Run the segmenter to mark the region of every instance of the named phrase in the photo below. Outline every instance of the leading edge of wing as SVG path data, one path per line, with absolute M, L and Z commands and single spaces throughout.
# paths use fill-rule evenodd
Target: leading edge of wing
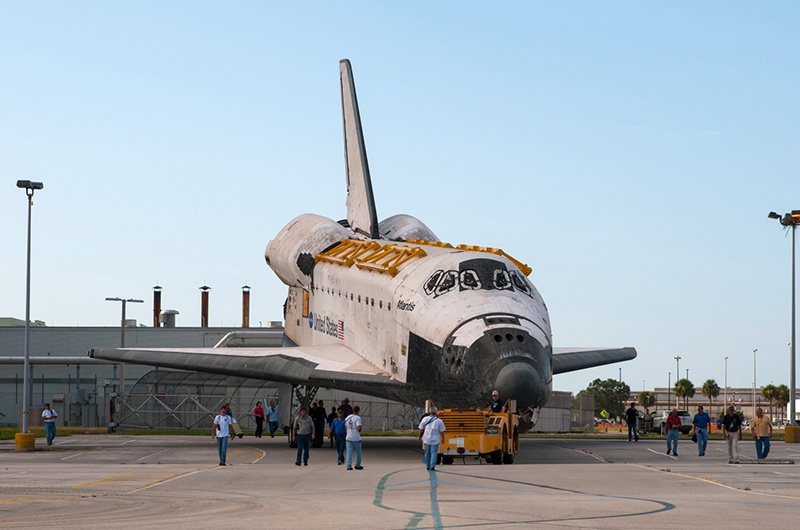
M 629 347 L 622 348 L 554 348 L 553 359 L 553 374 L 560 374 L 588 368 L 635 359 L 637 355 L 635 348 Z
M 118 349 L 110 348 L 97 348 L 89 351 L 89 357 L 112 361 L 218 374 L 287 383 L 320 385 L 337 381 L 380 383 L 389 384 L 395 383 L 388 374 L 382 371 L 345 346 L 339 345 L 264 348 L 189 348 L 185 349 L 133 348 Z

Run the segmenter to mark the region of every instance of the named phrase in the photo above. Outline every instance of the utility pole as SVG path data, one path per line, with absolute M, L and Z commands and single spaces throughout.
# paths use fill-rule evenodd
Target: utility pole
M 754 368 L 753 385 L 753 405 L 752 418 L 755 418 L 756 402 L 756 355 L 757 349 L 753 349 Z
M 791 307 L 791 331 L 790 372 L 790 426 L 796 426 L 796 331 L 796 262 L 796 229 L 798 224 L 800 224 L 800 210 L 793 210 L 782 217 L 775 212 L 769 212 L 768 218 L 778 220 L 783 227 L 792 229 L 792 258 Z
M 105 301 L 118 301 L 122 303 L 121 318 L 121 348 L 125 347 L 126 310 L 126 302 L 139 303 L 143 303 L 143 300 L 133 299 L 124 299 L 117 297 L 107 297 Z M 119 375 L 118 394 L 124 394 L 124 363 L 119 363 Z
M 16 186 L 25 190 L 28 200 L 27 247 L 26 290 L 24 349 L 23 409 L 21 432 L 15 435 L 15 448 L 19 450 L 35 450 L 35 437 L 29 433 L 29 410 L 32 393 L 32 385 L 29 356 L 30 344 L 30 289 L 31 267 L 31 222 L 32 200 L 35 190 L 43 188 L 43 183 L 24 180 L 18 180 Z
M 677 364 L 676 375 L 676 385 L 678 382 L 680 372 L 679 367 L 679 362 L 681 358 L 680 356 L 677 356 L 673 358 L 675 359 Z M 676 408 L 679 408 L 679 398 L 676 391 Z
M 723 410 L 727 409 L 727 386 L 728 388 L 727 381 L 727 368 L 728 356 L 724 357 L 724 367 L 725 365 L 724 374 L 724 403 Z

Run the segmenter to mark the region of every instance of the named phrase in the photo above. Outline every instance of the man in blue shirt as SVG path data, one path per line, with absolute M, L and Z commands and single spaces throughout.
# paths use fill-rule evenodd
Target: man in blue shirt
M 343 412 L 340 408 L 337 413 L 337 417 L 331 422 L 331 430 L 335 438 L 336 446 L 338 453 L 338 457 L 337 464 L 341 466 L 344 462 L 344 456 L 346 433 L 346 426 Z
M 704 456 L 708 442 L 709 430 L 711 419 L 709 415 L 704 412 L 703 406 L 698 406 L 698 412 L 694 417 L 692 423 L 694 431 L 697 437 L 697 441 L 699 456 Z
M 269 407 L 266 410 L 266 414 L 270 432 L 270 436 L 274 439 L 274 434 L 278 427 L 278 411 L 274 401 L 270 401 Z

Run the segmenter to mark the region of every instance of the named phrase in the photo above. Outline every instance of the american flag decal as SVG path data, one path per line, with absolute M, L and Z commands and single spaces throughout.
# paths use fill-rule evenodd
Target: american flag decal
M 344 340 L 344 324 L 342 320 L 338 320 L 337 335 L 340 340 Z

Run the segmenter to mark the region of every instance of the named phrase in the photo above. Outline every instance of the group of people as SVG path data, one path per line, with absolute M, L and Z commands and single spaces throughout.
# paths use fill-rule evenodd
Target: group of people
M 292 440 L 297 446 L 296 466 L 308 466 L 310 448 L 313 440 L 322 439 L 325 420 L 329 422 L 331 443 L 335 443 L 337 451 L 337 465 L 346 465 L 347 470 L 363 470 L 362 461 L 362 420 L 359 406 L 351 406 L 346 397 L 338 408 L 333 407 L 330 414 L 319 422 L 320 412 L 325 410 L 321 400 L 313 404 L 314 417 L 305 407 L 301 407 L 292 425 L 291 432 Z M 443 442 L 445 427 L 441 419 L 437 415 L 437 410 L 433 407 L 419 424 L 419 438 L 425 444 L 424 462 L 428 470 L 434 470 L 437 462 L 439 444 Z M 227 442 L 236 436 L 232 427 L 236 420 L 232 416 L 229 404 L 225 403 L 214 420 L 212 430 L 212 437 L 217 441 L 220 466 L 226 466 Z M 277 428 L 277 408 L 273 400 L 265 411 L 259 400 L 253 412 L 256 423 L 256 437 L 261 438 L 265 419 L 269 421 L 270 436 L 274 437 L 274 433 Z M 502 410 L 502 406 L 495 391 L 492 406 Z
M 739 463 L 738 441 L 742 438 L 742 420 L 736 413 L 734 406 L 730 406 L 720 422 L 726 440 L 729 463 Z M 750 428 L 755 443 L 757 458 L 761 460 L 766 459 L 770 450 L 770 439 L 773 430 L 770 418 L 763 413 L 763 409 L 757 408 L 755 418 L 751 421 Z M 705 456 L 712 419 L 704 410 L 704 406 L 698 406 L 697 411 L 692 420 L 692 426 L 693 440 L 696 439 L 699 457 Z M 682 424 L 677 409 L 673 408 L 666 420 L 666 429 L 667 455 L 678 456 L 678 439 Z M 628 426 L 628 438 L 638 442 L 637 422 L 639 413 L 632 402 L 630 407 L 626 412 L 626 422 Z
M 266 410 L 261 407 L 261 401 L 258 401 L 254 410 L 254 416 L 256 423 L 255 438 L 261 438 L 263 433 L 263 425 L 265 421 L 267 421 L 270 434 L 270 437 L 274 438 L 274 434 L 278 427 L 278 412 L 274 401 L 270 401 L 269 405 Z
M 358 406 L 353 407 L 349 406 L 349 399 L 345 398 L 338 410 L 334 408 L 327 419 L 324 415 L 325 410 L 322 402 L 314 403 L 316 418 L 312 417 L 303 406 L 300 410 L 299 415 L 295 420 L 292 427 L 292 439 L 297 445 L 297 456 L 295 466 L 308 465 L 309 455 L 309 449 L 312 439 L 321 441 L 316 447 L 321 447 L 325 420 L 329 419 L 331 442 L 335 440 L 337 451 L 337 465 L 346 464 L 346 470 L 362 470 L 361 434 L 362 426 L 362 420 L 359 414 L 360 410 Z M 355 456 L 355 466 L 352 465 Z

